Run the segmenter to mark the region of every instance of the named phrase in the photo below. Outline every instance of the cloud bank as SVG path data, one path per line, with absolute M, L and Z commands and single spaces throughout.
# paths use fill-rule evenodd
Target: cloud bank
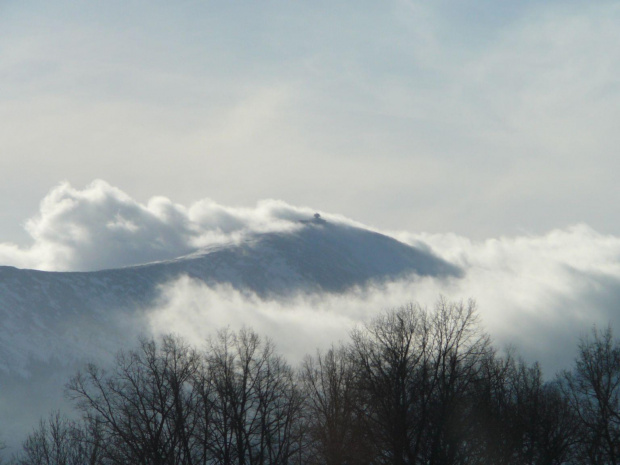
M 159 304 L 146 314 L 148 327 L 155 332 L 175 331 L 196 342 L 204 339 L 215 327 L 248 325 L 274 338 L 285 352 L 296 358 L 340 339 L 346 339 L 351 328 L 381 311 L 415 300 L 431 307 L 440 293 L 453 300 L 474 298 L 478 303 L 484 326 L 501 346 L 512 343 L 528 358 L 541 360 L 545 366 L 562 367 L 570 363 L 579 337 L 589 331 L 592 325 L 604 326 L 610 323 L 620 328 L 620 237 L 602 234 L 585 225 L 577 225 L 569 228 L 553 230 L 543 235 L 525 235 L 476 241 L 453 234 L 433 234 L 402 232 L 385 233 L 407 243 L 428 249 L 465 270 L 462 277 L 446 279 L 426 277 L 357 289 L 342 295 L 297 296 L 284 301 L 266 300 L 225 287 L 209 288 L 185 278 L 163 287 Z M 214 243 L 237 240 L 247 234 L 263 231 L 285 230 L 297 227 L 297 220 L 310 217 L 315 211 L 310 208 L 292 206 L 277 200 L 260 201 L 254 208 L 227 207 L 207 199 L 185 207 L 163 197 L 154 197 L 144 204 L 103 181 L 96 181 L 81 190 L 64 183 L 53 189 L 42 202 L 39 213 L 25 223 L 33 244 L 25 248 L 6 243 L 0 243 L 0 264 L 51 270 L 94 270 L 172 258 Z M 324 214 L 330 220 L 360 225 L 341 216 Z
M 351 329 L 386 309 L 400 306 L 411 301 L 417 301 L 431 308 L 440 294 L 454 300 L 473 298 L 477 301 L 483 327 L 492 335 L 498 348 L 513 346 L 528 360 L 541 362 L 548 375 L 571 365 L 579 338 L 588 333 L 594 325 L 620 327 L 620 237 L 601 235 L 584 224 L 565 229 L 552 231 L 545 235 L 492 239 L 476 243 L 455 235 L 399 234 L 399 238 L 414 245 L 426 244 L 442 257 L 459 265 L 466 271 L 463 277 L 445 279 L 430 277 L 417 278 L 361 288 L 339 295 L 300 295 L 285 301 L 267 300 L 226 287 L 210 288 L 200 283 L 184 278 L 163 288 L 160 305 L 147 314 L 148 323 L 154 333 L 177 332 L 198 345 L 217 328 L 249 326 L 277 341 L 281 350 L 295 361 L 319 347 L 325 348 L 337 340 L 346 340 Z

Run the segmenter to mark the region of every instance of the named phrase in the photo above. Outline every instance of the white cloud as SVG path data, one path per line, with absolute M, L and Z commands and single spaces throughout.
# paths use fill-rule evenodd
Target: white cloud
M 542 359 L 547 365 L 565 365 L 572 360 L 578 338 L 588 332 L 592 325 L 604 326 L 610 322 L 620 332 L 620 315 L 618 311 L 617 297 L 620 290 L 620 237 L 600 234 L 584 224 L 552 231 L 546 234 L 499 238 L 476 242 L 453 235 L 401 235 L 401 240 L 425 241 L 437 254 L 467 269 L 465 277 L 446 286 L 432 282 L 425 287 L 425 292 L 439 291 L 451 295 L 474 297 L 479 303 L 486 325 L 494 336 L 503 342 L 516 344 L 530 357 Z
M 237 329 L 245 325 L 273 338 L 284 353 L 295 360 L 319 347 L 326 347 L 337 340 L 346 340 L 352 327 L 386 309 L 397 307 L 411 301 L 418 301 L 431 308 L 440 294 L 456 300 L 474 298 L 478 303 L 483 326 L 493 337 L 498 347 L 513 345 L 528 359 L 541 361 L 548 375 L 571 364 L 579 337 L 588 332 L 592 325 L 604 326 L 610 322 L 620 329 L 620 316 L 617 310 L 617 298 L 620 294 L 620 238 L 598 234 L 587 226 L 581 225 L 565 230 L 556 230 L 542 236 L 525 236 L 476 242 L 454 235 L 421 235 L 401 234 L 399 238 L 415 244 L 425 243 L 442 256 L 462 266 L 466 271 L 464 278 L 439 279 L 428 277 L 353 290 L 343 295 L 301 295 L 285 300 L 263 300 L 252 294 L 243 293 L 227 287 L 213 289 L 185 278 L 162 288 L 161 304 L 147 313 L 147 319 L 154 333 L 178 332 L 197 345 L 216 329 L 227 325 Z
M 314 211 L 309 208 L 294 207 L 278 200 L 263 200 L 252 208 L 226 207 L 208 199 L 199 201 L 187 207 L 173 202 L 166 197 L 153 197 L 145 204 L 138 202 L 119 189 L 101 180 L 97 180 L 81 190 L 73 188 L 69 183 L 62 183 L 54 189 L 41 201 L 39 214 L 27 221 L 26 229 L 33 241 L 28 248 L 9 243 L 0 243 L 0 264 L 47 270 L 90 270 L 119 267 L 178 257 L 214 243 L 237 240 L 246 233 L 294 229 L 299 219 L 310 218 Z M 337 215 L 327 215 L 333 219 L 354 223 Z
M 565 366 L 570 362 L 578 337 L 595 324 L 603 326 L 610 322 L 620 327 L 617 303 L 620 299 L 620 237 L 601 234 L 586 225 L 578 225 L 570 228 L 553 230 L 543 235 L 525 235 L 476 241 L 454 234 L 433 234 L 402 232 L 386 233 L 406 243 L 428 249 L 465 270 L 463 277 L 443 279 L 429 277 L 354 290 L 342 295 L 299 296 L 280 301 L 263 299 L 224 287 L 211 289 L 193 281 L 183 280 L 163 288 L 160 305 L 146 316 L 154 331 L 177 331 L 197 341 L 215 327 L 249 325 L 275 338 L 285 351 L 296 357 L 338 339 L 345 339 L 351 327 L 382 310 L 414 300 L 431 306 L 440 293 L 454 299 L 474 298 L 478 302 L 484 325 L 500 344 L 513 343 L 529 358 L 541 359 L 547 366 Z M 310 217 L 315 211 L 310 208 L 292 206 L 277 200 L 262 201 L 250 208 L 224 206 L 206 198 L 186 207 L 163 197 L 155 197 L 143 204 L 103 181 L 96 181 L 80 191 L 65 183 L 53 189 L 41 203 L 40 212 L 25 224 L 33 242 L 26 248 L 6 243 L 0 244 L 0 264 L 54 270 L 86 270 L 120 266 L 175 257 L 216 242 L 236 240 L 249 233 L 297 228 L 297 220 Z M 321 212 L 326 219 L 364 226 L 340 216 Z

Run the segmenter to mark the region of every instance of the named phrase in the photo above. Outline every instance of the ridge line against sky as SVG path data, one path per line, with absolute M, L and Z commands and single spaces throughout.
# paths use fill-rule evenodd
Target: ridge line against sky
M 254 205 L 257 199 L 272 198 L 342 214 L 382 229 L 456 234 L 477 239 L 525 233 L 537 234 L 583 222 L 604 233 L 620 235 L 620 221 L 613 207 L 620 199 L 617 120 L 620 112 L 620 6 L 608 1 L 541 2 L 441 1 L 338 2 L 235 4 L 200 2 L 111 2 L 81 4 L 64 0 L 52 3 L 28 0 L 0 2 L 0 223 L 3 239 L 24 246 L 29 241 L 21 226 L 50 188 L 63 179 L 79 187 L 101 177 L 144 204 L 155 192 L 187 206 L 200 198 L 212 198 L 225 205 Z
M 312 218 L 316 210 L 311 207 L 296 207 L 280 200 L 269 199 L 260 201 L 253 207 L 239 207 L 225 206 L 207 198 L 185 206 L 162 196 L 151 197 L 146 203 L 141 203 L 121 190 L 102 180 L 96 180 L 82 189 L 74 188 L 67 182 L 63 182 L 50 191 L 40 204 L 39 212 L 26 221 L 25 228 L 30 237 L 30 243 L 23 246 L 0 239 L 0 264 L 27 268 L 62 271 L 84 271 L 127 266 L 180 257 L 211 245 L 237 241 L 248 234 L 277 231 L 293 231 L 300 226 L 300 220 Z M 459 266 L 470 266 L 470 259 L 464 258 L 463 251 L 485 248 L 518 248 L 525 244 L 540 251 L 547 249 L 552 255 L 558 252 L 566 258 L 568 265 L 576 256 L 579 268 L 587 267 L 588 260 L 620 266 L 620 251 L 614 251 L 620 243 L 620 236 L 601 234 L 583 223 L 566 228 L 552 230 L 540 235 L 525 234 L 480 240 L 474 240 L 452 233 L 429 233 L 418 231 L 388 231 L 368 226 L 339 214 L 321 211 L 324 218 L 342 224 L 372 230 L 395 238 L 409 245 L 426 249 Z M 614 252 L 605 257 L 596 247 Z M 610 271 L 609 267 L 599 271 Z
M 213 327 L 250 325 L 270 336 L 299 333 L 304 342 L 303 350 L 344 337 L 352 326 L 368 319 L 382 310 L 415 301 L 431 306 L 440 294 L 456 300 L 473 298 L 478 302 L 483 323 L 501 347 L 507 343 L 515 345 L 525 357 L 551 367 L 566 367 L 572 359 L 578 338 L 593 326 L 620 325 L 617 303 L 620 295 L 620 237 L 598 232 L 584 224 L 536 235 L 503 236 L 484 240 L 473 240 L 453 233 L 439 234 L 396 231 L 388 234 L 408 244 L 428 249 L 464 270 L 461 277 L 412 276 L 379 285 L 373 283 L 342 293 L 304 294 L 283 300 L 264 298 L 225 285 L 210 287 L 198 281 L 184 278 L 163 285 L 153 308 L 141 309 L 148 329 L 155 333 L 174 331 L 196 341 Z M 206 241 L 230 238 L 243 231 L 285 231 L 299 226 L 298 220 L 312 217 L 315 210 L 307 207 L 300 208 L 275 200 L 260 202 L 253 208 L 226 207 L 207 199 L 186 207 L 162 197 L 154 197 L 144 205 L 101 179 L 80 190 L 64 182 L 51 191 L 41 204 L 41 212 L 27 223 L 34 242 L 30 247 L 22 248 L 0 241 L 0 265 L 47 264 L 48 269 L 96 269 L 171 258 Z M 286 350 L 299 356 L 300 346 L 285 337 L 280 341 Z M 329 221 L 361 226 L 341 216 L 320 212 Z

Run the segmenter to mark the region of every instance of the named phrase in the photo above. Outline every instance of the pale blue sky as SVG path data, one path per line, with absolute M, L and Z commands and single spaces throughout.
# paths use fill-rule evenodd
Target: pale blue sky
M 3 0 L 0 9 L 0 241 L 29 242 L 22 226 L 48 191 L 65 179 L 78 189 L 100 177 L 140 201 L 162 194 L 183 205 L 207 197 L 226 205 L 254 205 L 259 199 L 272 198 L 344 215 L 379 228 L 420 232 L 453 232 L 474 238 L 533 233 L 583 222 L 604 233 L 620 234 L 615 205 L 620 201 L 618 148 L 620 144 L 620 7 L 613 2 L 369 1 L 258 2 L 160 1 L 106 2 Z

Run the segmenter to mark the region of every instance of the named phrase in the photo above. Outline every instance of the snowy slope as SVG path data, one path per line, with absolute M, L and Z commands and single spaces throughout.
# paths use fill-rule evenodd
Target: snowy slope
M 46 361 L 53 355 L 67 361 L 77 354 L 81 357 L 89 353 L 89 348 L 116 344 L 109 336 L 119 324 L 125 325 L 138 310 L 148 308 L 157 296 L 158 286 L 184 274 L 210 285 L 227 283 L 240 290 L 254 292 L 263 297 L 275 298 L 297 292 L 341 292 L 353 286 L 361 286 L 370 281 L 383 281 L 412 274 L 423 275 L 456 275 L 460 270 L 426 251 L 411 247 L 386 236 L 358 228 L 338 224 L 309 222 L 293 232 L 255 234 L 240 242 L 211 247 L 177 259 L 119 269 L 90 272 L 47 272 L 0 267 L 0 317 L 3 323 L 0 329 L 0 371 L 25 370 L 30 360 Z
M 0 266 L 0 417 L 23 427 L 0 432 L 0 436 L 10 443 L 24 428 L 28 430 L 38 419 L 62 399 L 62 387 L 79 364 L 89 359 L 103 360 L 128 341 L 134 341 L 136 334 L 142 330 L 140 317 L 155 303 L 161 285 L 182 276 L 189 276 L 210 285 L 228 284 L 243 292 L 252 292 L 264 298 L 277 299 L 295 293 L 343 292 L 352 287 L 412 275 L 452 276 L 460 273 L 459 269 L 435 256 L 429 251 L 409 246 L 381 234 L 340 224 L 310 221 L 289 232 L 275 232 L 252 235 L 238 242 L 213 246 L 177 259 L 117 269 L 88 272 L 45 272 Z

